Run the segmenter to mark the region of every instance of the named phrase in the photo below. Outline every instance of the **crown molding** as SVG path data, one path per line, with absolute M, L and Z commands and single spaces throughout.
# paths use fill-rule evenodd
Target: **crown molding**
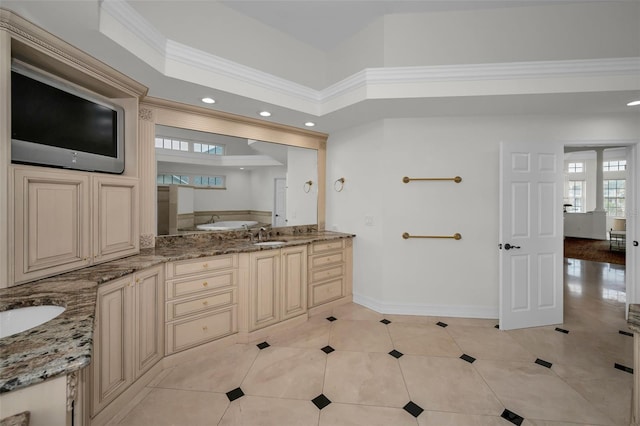
M 125 1 L 119 0 L 102 0 L 100 3 L 100 14 L 106 12 L 123 26 L 147 46 L 153 50 L 156 54 L 165 55 L 165 48 L 167 41 L 166 37 L 158 30 L 146 19 Z
M 377 94 L 377 98 L 401 98 L 409 96 L 429 96 L 429 90 L 425 90 L 423 86 L 430 84 L 460 82 L 480 85 L 484 82 L 501 81 L 516 83 L 520 81 L 537 81 L 541 92 L 554 93 L 565 79 L 600 78 L 610 83 L 619 90 L 620 84 L 629 90 L 640 90 L 640 57 L 537 61 L 500 63 L 424 66 L 366 68 L 321 90 L 317 90 L 166 38 L 141 15 L 125 1 L 113 0 L 102 0 L 101 12 L 107 12 L 136 38 L 138 47 L 145 46 L 163 58 L 163 69 L 155 68 L 164 75 L 204 85 L 224 79 L 224 87 L 211 87 L 247 97 L 251 97 L 280 106 L 307 112 L 319 116 L 373 97 L 371 89 L 384 88 L 384 94 Z M 578 86 L 572 86 L 572 91 L 590 91 L 601 90 L 590 81 Z M 511 94 L 531 93 L 531 89 L 519 89 L 519 84 L 512 84 L 509 88 Z M 491 95 L 492 85 L 488 85 L 480 92 Z M 432 96 L 447 96 L 441 90 Z M 413 90 L 411 84 L 417 88 L 422 86 L 422 90 Z M 100 30 L 109 37 L 108 30 Z M 148 55 L 138 54 L 142 59 Z

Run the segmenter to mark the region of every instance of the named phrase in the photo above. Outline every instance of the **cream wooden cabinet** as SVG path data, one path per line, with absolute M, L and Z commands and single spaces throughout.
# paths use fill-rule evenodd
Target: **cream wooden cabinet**
M 139 237 L 138 180 L 124 177 L 111 177 L 99 175 L 92 176 L 93 188 L 93 261 L 97 263 L 106 261 L 137 253 L 139 249 Z
M 349 238 L 311 243 L 309 253 L 309 263 L 308 280 L 309 284 L 308 297 L 308 307 L 312 308 L 352 294 L 352 242 Z
M 137 179 L 107 176 L 89 173 L 23 166 L 13 166 L 13 197 L 14 201 L 13 220 L 14 225 L 12 238 L 15 246 L 13 262 L 13 284 L 22 283 L 133 254 L 139 252 L 138 185 Z
M 290 248 L 265 250 L 251 253 L 249 257 L 248 305 L 249 323 L 249 331 L 254 331 L 290 318 L 306 313 L 306 246 L 295 246 Z
M 91 416 L 99 412 L 125 390 L 133 382 L 133 359 L 132 355 L 133 333 L 131 325 L 133 321 L 133 299 L 132 294 L 133 276 L 128 277 L 114 281 L 99 287 L 97 297 L 95 326 L 93 342 L 94 346 L 90 375 L 91 389 Z
M 163 310 L 164 294 L 164 266 L 158 266 L 134 274 L 134 310 L 133 336 L 134 360 L 133 366 L 134 372 L 134 380 L 141 376 L 164 357 L 164 314 Z
M 166 353 L 170 354 L 183 350 L 238 332 L 237 312 L 238 306 L 238 254 L 230 254 L 205 258 L 167 263 L 166 297 L 165 310 Z
M 93 359 L 90 369 L 91 397 L 91 416 L 95 416 L 133 383 L 139 377 L 164 356 L 162 327 L 163 323 L 162 307 L 163 295 L 163 266 L 157 266 L 102 285 L 98 289 L 94 335 Z
M 86 266 L 91 263 L 90 252 L 90 201 L 89 176 L 85 174 L 67 173 L 54 170 L 39 170 L 32 168 L 16 168 L 13 173 L 14 199 L 13 213 L 14 231 L 13 237 L 15 246 L 14 255 L 14 275 L 13 282 L 18 283 L 29 281 Z

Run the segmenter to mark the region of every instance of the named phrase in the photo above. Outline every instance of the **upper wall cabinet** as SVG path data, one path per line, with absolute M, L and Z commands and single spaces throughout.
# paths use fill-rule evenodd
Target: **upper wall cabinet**
M 14 284 L 26 282 L 136 253 L 139 249 L 138 226 L 138 202 L 137 179 L 119 177 L 115 178 L 90 173 L 62 171 L 23 166 L 13 168 L 14 196 Z

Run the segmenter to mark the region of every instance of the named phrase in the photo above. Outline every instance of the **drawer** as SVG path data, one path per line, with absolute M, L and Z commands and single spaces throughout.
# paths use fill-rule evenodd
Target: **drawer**
M 227 255 L 223 255 L 180 261 L 167 263 L 167 278 L 183 276 L 187 275 L 232 268 L 236 268 L 238 265 L 238 258 L 237 254 L 231 254 Z
M 224 287 L 237 285 L 238 270 L 227 270 L 227 271 L 210 274 L 202 275 L 196 278 L 191 278 L 179 280 L 170 280 L 166 282 L 166 298 L 169 300 L 185 296 L 195 295 L 208 292 L 214 289 Z
M 166 324 L 166 352 L 169 354 L 183 350 L 237 332 L 237 305 L 204 314 L 195 318 L 174 321 Z
M 310 264 L 311 268 L 316 268 L 338 263 L 342 263 L 344 260 L 344 254 L 343 250 L 338 252 L 332 253 L 324 255 L 318 255 L 310 257 Z
M 343 278 L 315 285 L 310 285 L 309 290 L 309 306 L 312 307 L 337 299 L 343 296 Z
M 322 269 L 317 270 L 313 269 L 309 271 L 309 283 L 313 283 L 327 280 L 344 276 L 344 265 L 339 265 L 334 267 Z
M 333 250 L 340 250 L 345 246 L 343 245 L 344 241 L 343 238 L 338 240 L 327 241 L 315 242 L 311 246 L 310 254 L 313 254 L 325 252 Z
M 208 295 L 195 298 L 174 301 L 166 303 L 166 320 L 169 321 L 190 315 L 230 305 L 237 303 L 237 289 L 231 288 L 212 293 Z

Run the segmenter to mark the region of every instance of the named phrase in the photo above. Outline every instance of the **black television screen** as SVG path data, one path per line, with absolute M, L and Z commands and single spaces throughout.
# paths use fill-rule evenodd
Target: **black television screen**
M 123 136 L 123 126 L 124 114 L 122 108 L 94 95 L 26 67 L 14 64 L 11 74 L 11 123 L 12 157 L 13 162 L 83 170 L 122 173 L 124 169 Z

